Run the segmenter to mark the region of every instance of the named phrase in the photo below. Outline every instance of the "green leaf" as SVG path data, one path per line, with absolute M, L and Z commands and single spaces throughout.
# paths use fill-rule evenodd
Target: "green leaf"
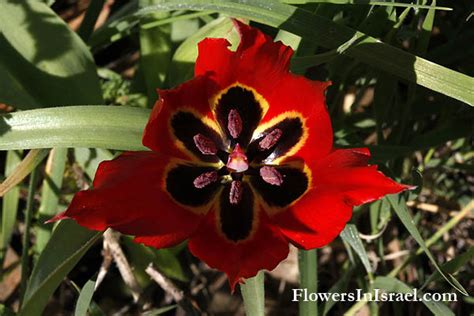
M 105 0 L 96 0 L 90 2 L 89 6 L 86 12 L 83 20 L 77 32 L 83 41 L 87 42 L 94 30 L 97 20 L 104 5 Z
M 296 4 L 319 3 L 335 4 L 344 5 L 373 5 L 393 7 L 402 7 L 416 9 L 428 9 L 445 10 L 449 11 L 453 9 L 448 7 L 443 7 L 424 5 L 415 4 L 398 2 L 380 1 L 364 0 L 282 0 L 279 2 L 290 4 Z
M 414 293 L 412 288 L 396 278 L 379 276 L 375 280 L 373 286 L 376 289 L 383 289 L 389 292 L 396 293 Z M 446 305 L 441 302 L 433 301 L 423 301 L 422 302 L 434 315 L 439 316 L 453 316 L 455 315 Z M 423 292 L 418 289 L 418 298 L 421 299 Z
M 75 148 L 74 151 L 76 161 L 86 173 L 90 179 L 94 178 L 96 171 L 100 163 L 105 160 L 110 160 L 115 157 L 111 152 L 105 149 L 95 148 L 91 149 L 87 148 Z
M 87 312 L 91 303 L 95 288 L 96 280 L 88 280 L 81 290 L 77 301 L 75 309 L 74 316 L 87 316 Z
M 246 315 L 259 316 L 264 316 L 265 299 L 264 290 L 264 271 L 259 271 L 257 275 L 254 277 L 246 279 L 244 284 L 240 285 L 242 296 L 244 303 Z
M 161 27 L 148 29 L 140 28 L 139 34 L 140 44 L 140 66 L 146 83 L 148 99 L 148 105 L 151 109 L 158 97 L 156 89 L 163 86 L 169 63 L 171 59 L 171 28 L 169 24 Z M 140 19 L 140 24 L 144 24 L 161 20 L 166 18 L 169 14 L 166 11 L 145 16 Z M 157 3 L 157 0 L 139 0 L 139 7 L 145 7 Z
M 368 274 L 372 274 L 372 268 L 366 251 L 359 236 L 359 233 L 357 229 L 354 224 L 347 224 L 344 230 L 340 233 L 341 238 L 351 246 L 357 254 L 365 268 Z
M 3 196 L 2 205 L 1 231 L 0 238 L 0 263 L 3 267 L 3 259 L 7 249 L 10 242 L 11 237 L 16 221 L 18 209 L 19 199 L 19 187 L 14 187 L 7 193 Z M 10 176 L 21 161 L 22 151 L 9 151 L 6 156 L 5 169 L 5 176 Z
M 43 310 L 51 296 L 67 274 L 68 274 L 86 252 L 101 236 L 102 232 L 91 231 L 80 226 L 73 221 L 69 220 L 65 220 L 60 222 L 54 231 L 49 243 L 41 254 L 33 270 L 19 315 L 22 316 L 32 316 L 41 315 Z
M 16 166 L 14 170 L 0 185 L 0 198 L 6 193 L 13 188 L 32 172 L 41 161 L 46 157 L 49 152 L 49 149 L 31 149 L 28 153 L 24 159 Z
M 427 247 L 424 241 L 416 227 L 414 222 L 407 210 L 405 200 L 403 197 L 399 197 L 399 199 L 393 195 L 388 195 L 387 198 L 394 210 L 397 215 L 405 227 L 411 235 L 420 246 L 426 254 L 436 269 L 451 286 L 458 291 L 464 295 L 468 295 L 467 291 L 464 288 L 451 274 L 445 272 L 441 269 L 433 256 L 430 251 Z
M 145 109 L 128 107 L 100 106 L 72 106 L 68 107 L 29 110 L 0 116 L 0 150 L 5 150 L 29 148 L 66 147 L 82 147 L 105 148 L 121 150 L 147 150 L 141 143 L 142 133 L 151 111 Z
M 41 203 L 38 211 L 39 215 L 39 222 L 36 228 L 36 247 L 35 251 L 37 254 L 41 253 L 49 240 L 52 232 L 53 224 L 44 224 L 44 222 L 57 214 L 60 190 L 62 185 L 63 179 L 67 156 L 67 148 L 53 148 L 50 152 L 45 169 L 45 177 L 43 181 L 41 195 Z
M 80 104 L 102 104 L 102 98 L 98 78 L 92 56 L 80 38 L 45 4 L 39 1 L 0 1 L 0 55 L 0 102 L 8 104 L 20 109 L 29 109 L 35 107 Z
M 472 262 L 474 255 L 474 246 L 471 246 L 468 251 L 461 254 L 452 259 L 441 266 L 441 270 L 452 274 L 456 273 L 460 269 L 465 266 L 470 262 Z M 429 283 L 434 282 L 442 278 L 441 274 L 436 270 L 425 282 L 422 288 L 426 287 Z
M 352 45 L 343 53 L 369 65 L 397 76 L 405 80 L 415 83 L 467 103 L 474 106 L 474 79 L 468 76 L 449 69 L 386 44 L 374 38 L 345 26 L 339 24 L 324 17 L 315 15 L 308 11 L 290 5 L 282 4 L 277 1 L 263 0 L 232 1 L 228 0 L 211 1 L 195 0 L 171 0 L 139 11 L 144 14 L 159 11 L 181 10 L 185 9 L 202 11 L 203 10 L 210 10 L 238 17 L 248 18 L 261 23 L 280 28 L 313 41 L 326 48 L 333 49 L 351 40 Z

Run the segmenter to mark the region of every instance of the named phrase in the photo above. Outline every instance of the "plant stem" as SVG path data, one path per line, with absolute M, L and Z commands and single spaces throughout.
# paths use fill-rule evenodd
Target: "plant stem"
M 245 308 L 246 314 L 248 316 L 264 316 L 264 305 L 265 301 L 264 290 L 264 274 L 261 270 L 255 277 L 251 278 L 245 280 L 245 283 L 240 286 Z
M 30 176 L 28 191 L 27 202 L 24 217 L 24 232 L 22 242 L 21 270 L 20 297 L 20 301 L 22 301 L 26 290 L 28 275 L 29 277 L 29 248 L 30 234 L 29 234 L 31 223 L 34 204 L 34 198 L 35 190 L 38 168 L 34 168 Z
M 303 250 L 298 251 L 299 270 L 300 278 L 300 287 L 307 290 L 307 293 L 317 293 L 317 249 L 307 251 Z M 318 316 L 318 308 L 317 301 L 309 301 L 299 300 L 299 316 Z

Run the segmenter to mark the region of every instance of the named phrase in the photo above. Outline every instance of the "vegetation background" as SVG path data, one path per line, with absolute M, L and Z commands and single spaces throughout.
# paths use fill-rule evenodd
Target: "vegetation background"
M 338 239 L 320 250 L 299 253 L 293 248 L 288 259 L 275 270 L 265 274 L 265 309 L 268 315 L 469 315 L 473 309 L 473 267 L 474 115 L 474 2 L 467 0 L 447 1 L 437 0 L 390 1 L 354 0 L 166 0 L 0 0 L 0 174 L 1 218 L 0 241 L 0 315 L 189 315 L 193 314 L 224 315 L 244 314 L 241 295 L 231 295 L 225 276 L 191 256 L 184 245 L 159 251 L 132 243 L 130 237 L 108 231 L 104 234 L 88 231 L 67 220 L 54 227 L 43 222 L 67 206 L 75 192 L 90 186 L 99 161 L 112 158 L 124 150 L 142 150 L 141 134 L 156 96 L 155 88 L 170 88 L 192 77 L 198 42 L 205 37 L 226 37 L 235 44 L 237 38 L 230 17 L 240 17 L 296 49 L 291 71 L 318 80 L 331 80 L 327 101 L 335 132 L 335 144 L 340 147 L 368 146 L 385 173 L 403 182 L 419 186 L 417 190 L 398 197 L 393 196 L 356 209 L 350 223 Z M 320 292 L 350 292 L 360 288 L 369 293 L 373 287 L 401 293 L 417 288 L 424 292 L 457 293 L 458 301 L 422 303 L 357 302 L 291 303 L 291 289 L 301 287 Z M 258 292 L 254 300 L 262 299 L 264 293 Z

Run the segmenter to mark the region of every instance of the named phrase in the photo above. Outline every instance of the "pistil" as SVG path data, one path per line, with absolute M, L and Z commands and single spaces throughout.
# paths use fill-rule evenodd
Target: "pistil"
M 234 148 L 231 154 L 229 155 L 226 167 L 232 171 L 239 172 L 243 172 L 247 170 L 249 166 L 247 157 L 243 150 L 241 148 L 239 144 L 237 144 Z
M 228 115 L 228 122 L 227 127 L 229 131 L 229 132 L 234 139 L 236 139 L 239 137 L 242 130 L 242 119 L 238 111 L 234 109 L 231 109 Z
M 239 204 L 242 198 L 243 191 L 242 182 L 240 181 L 232 181 L 230 190 L 229 195 L 229 202 L 234 205 Z
M 212 140 L 205 136 L 199 133 L 194 136 L 193 139 L 196 146 L 201 152 L 202 154 L 207 155 L 215 155 L 217 152 L 217 148 L 215 144 Z
M 283 177 L 279 171 L 273 167 L 269 166 L 263 166 L 259 171 L 260 175 L 264 181 L 272 185 L 280 186 L 283 182 Z
M 195 178 L 195 181 L 194 179 L 193 183 L 195 187 L 200 189 L 205 187 L 212 183 L 217 181 L 218 179 L 218 173 L 215 171 L 211 171 L 202 174 Z

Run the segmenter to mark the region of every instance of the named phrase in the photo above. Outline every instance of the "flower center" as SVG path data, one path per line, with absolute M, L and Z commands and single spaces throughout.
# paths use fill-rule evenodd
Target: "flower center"
M 232 152 L 229 156 L 228 159 L 226 166 L 231 172 L 242 172 L 246 171 L 249 167 L 249 165 L 247 157 L 245 153 L 241 148 L 239 144 L 237 144 L 234 148 Z

